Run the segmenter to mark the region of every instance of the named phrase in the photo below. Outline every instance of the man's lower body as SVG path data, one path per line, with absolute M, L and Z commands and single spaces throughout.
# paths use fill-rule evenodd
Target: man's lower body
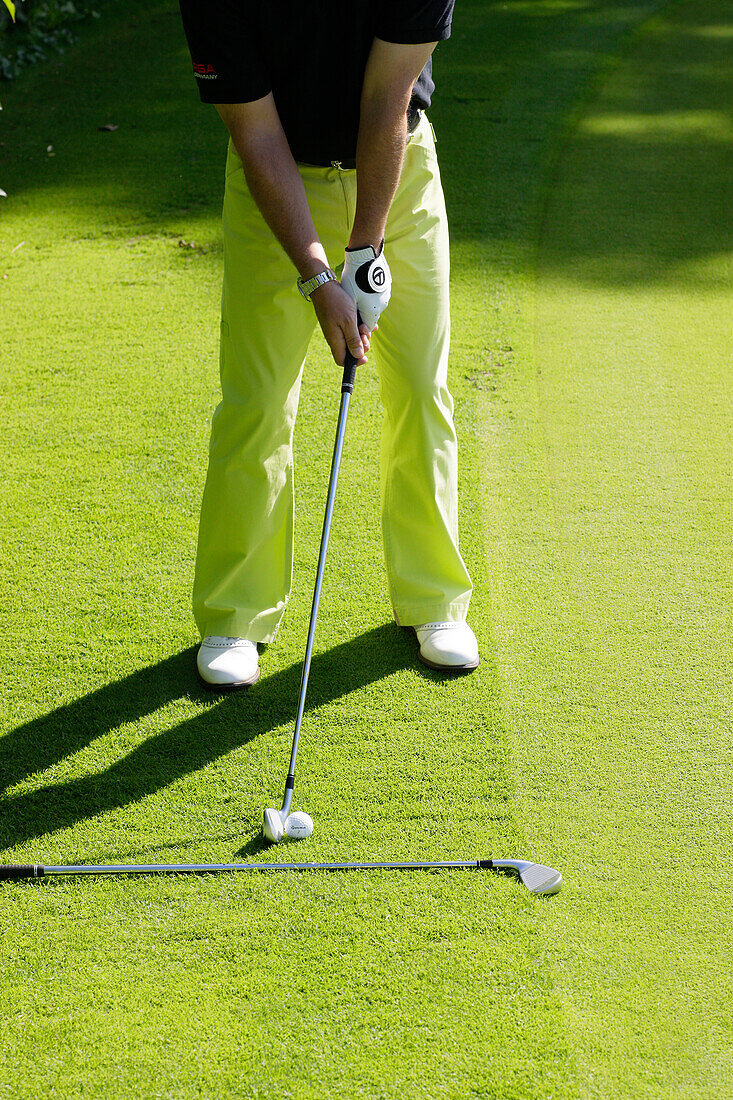
M 268 643 L 275 637 L 287 604 L 292 578 L 293 504 L 292 440 L 304 359 L 317 320 L 312 305 L 297 292 L 292 264 L 260 214 L 248 190 L 240 162 L 230 144 L 223 215 L 224 255 L 221 343 L 222 400 L 213 417 L 208 471 L 202 506 L 194 588 L 194 612 L 201 635 Z M 431 128 L 424 116 L 407 148 L 400 185 L 390 211 L 384 248 L 393 273 L 392 298 L 371 341 L 385 410 L 380 453 L 383 538 L 390 596 L 396 621 L 405 627 L 465 622 L 472 585 L 458 548 L 457 517 L 457 448 L 447 376 L 449 337 L 449 252 L 446 216 Z M 341 263 L 355 210 L 356 171 L 300 165 L 314 224 L 333 267 Z

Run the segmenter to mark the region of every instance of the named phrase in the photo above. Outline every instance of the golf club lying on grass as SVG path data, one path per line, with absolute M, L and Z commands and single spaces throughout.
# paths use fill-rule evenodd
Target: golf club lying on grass
M 38 864 L 0 865 L 0 881 L 34 880 L 51 876 L 183 874 L 214 874 L 232 872 L 418 870 L 450 870 L 461 869 L 509 871 L 517 875 L 525 886 L 534 894 L 555 894 L 561 889 L 562 875 L 554 869 L 520 859 L 474 859 L 450 861 L 312 863 L 248 863 L 71 865 L 47 866 Z M 302 721 L 327 549 L 344 438 L 349 401 L 354 388 L 357 360 L 347 352 L 341 391 L 342 395 L 335 442 L 305 657 L 303 667 L 295 728 L 282 808 L 278 811 L 270 807 L 264 810 L 263 833 L 270 842 L 278 843 L 285 833 L 295 840 L 310 835 L 313 825 L 309 816 L 301 812 L 289 814 L 293 793 L 298 739 Z
M 211 874 L 232 872 L 407 870 L 453 870 L 460 869 L 509 871 L 517 874 L 525 886 L 533 893 L 548 895 L 558 893 L 562 884 L 562 875 L 554 869 L 527 861 L 515 859 L 477 859 L 454 861 L 310 863 L 169 864 L 65 865 L 60 866 L 26 865 L 0 865 L 0 881 L 16 881 L 62 875 L 84 875 Z
M 327 501 L 321 540 L 306 649 L 302 672 L 296 720 L 282 809 L 266 808 L 263 814 L 263 832 L 266 839 L 273 843 L 280 843 L 284 833 L 292 839 L 301 839 L 309 836 L 314 825 L 309 815 L 300 812 L 289 815 L 293 792 L 298 741 L 303 715 L 327 550 L 345 433 L 349 402 L 354 389 L 357 361 L 347 349 L 341 388 L 341 402 L 327 496 Z

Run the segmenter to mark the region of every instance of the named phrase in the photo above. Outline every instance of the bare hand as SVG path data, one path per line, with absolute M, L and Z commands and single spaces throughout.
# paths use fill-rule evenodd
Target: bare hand
M 340 366 L 344 365 L 347 347 L 357 361 L 357 365 L 363 365 L 367 362 L 366 353 L 370 350 L 369 329 L 365 324 L 357 325 L 356 307 L 353 299 L 337 282 L 331 281 L 321 285 L 312 293 L 311 298 L 320 325 L 326 340 L 330 347 L 335 361 Z

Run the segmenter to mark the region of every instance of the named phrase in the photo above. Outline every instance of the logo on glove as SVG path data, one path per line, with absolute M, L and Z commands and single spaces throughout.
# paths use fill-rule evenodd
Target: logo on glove
M 373 331 L 382 312 L 389 302 L 391 290 L 391 276 L 388 261 L 382 254 L 383 241 L 378 251 L 371 245 L 358 249 L 346 249 L 341 285 L 353 298 L 360 316 L 369 331 Z
M 359 289 L 367 293 L 379 293 L 384 286 L 386 281 L 386 276 L 383 266 L 375 261 L 370 264 L 365 264 L 356 270 L 355 281 Z

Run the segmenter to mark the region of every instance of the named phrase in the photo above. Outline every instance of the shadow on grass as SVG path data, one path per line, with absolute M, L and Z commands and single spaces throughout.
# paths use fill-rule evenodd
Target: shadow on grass
M 733 250 L 733 185 L 730 120 L 733 113 L 733 72 L 730 45 L 733 28 L 733 7 L 728 3 L 692 5 L 660 2 L 564 3 L 512 0 L 497 5 L 469 5 L 463 16 L 468 41 L 450 45 L 439 61 L 449 75 L 435 115 L 453 242 L 476 239 L 500 246 L 492 267 L 503 258 L 507 245 L 535 249 L 543 231 L 543 214 L 558 187 L 569 185 L 561 174 L 568 141 L 574 147 L 576 207 L 562 240 L 543 250 L 542 264 L 552 274 L 581 285 L 627 287 L 698 285 L 699 276 L 686 267 Z M 632 49 L 637 63 L 620 82 L 610 62 Z M 604 90 L 602 109 L 598 104 L 599 86 L 611 79 L 614 94 Z M 490 24 L 492 48 L 486 56 L 487 29 Z
M 729 160 L 733 83 L 729 44 L 733 18 L 729 4 L 719 4 L 693 22 L 689 6 L 654 0 L 468 0 L 457 9 L 452 40 L 439 48 L 435 64 L 437 88 L 433 110 L 454 243 L 476 239 L 505 251 L 507 245 L 533 246 L 539 207 L 555 186 L 556 155 L 570 132 L 579 132 L 590 163 L 604 164 L 606 171 L 588 182 L 577 221 L 579 232 L 564 237 L 562 249 L 544 257 L 558 273 L 581 282 L 638 285 L 685 279 L 678 265 L 733 249 Z M 27 73 L 17 89 L 9 88 L 4 118 L 3 179 L 9 213 L 17 196 L 31 195 L 79 223 L 79 232 L 92 238 L 172 233 L 178 220 L 206 219 L 219 218 L 226 136 L 214 109 L 199 104 L 177 7 L 158 1 L 129 0 L 88 31 L 67 57 Z M 651 39 L 639 77 L 620 90 L 611 111 L 598 118 L 593 112 L 593 89 L 634 32 Z M 218 263 L 218 235 L 193 251 L 176 249 L 175 263 Z M 627 233 L 609 231 L 608 203 L 617 215 L 631 211 Z M 120 126 L 116 132 L 98 131 L 109 120 Z M 677 207 L 669 211 L 669 193 L 678 195 Z
M 219 700 L 200 714 L 149 739 L 102 772 L 4 799 L 0 840 L 8 848 L 141 799 L 202 768 L 232 750 L 294 719 L 301 674 L 301 663 L 261 679 L 253 689 L 220 696 L 199 687 L 194 680 L 195 650 L 188 649 L 11 731 L 0 742 L 0 771 L 5 789 L 90 745 L 96 738 L 151 713 L 176 699 L 188 698 L 196 702 Z M 406 668 L 416 668 L 416 643 L 391 623 L 378 627 L 313 658 L 306 709 L 312 710 Z M 420 667 L 420 675 L 435 676 Z M 255 843 L 249 854 L 259 849 Z

